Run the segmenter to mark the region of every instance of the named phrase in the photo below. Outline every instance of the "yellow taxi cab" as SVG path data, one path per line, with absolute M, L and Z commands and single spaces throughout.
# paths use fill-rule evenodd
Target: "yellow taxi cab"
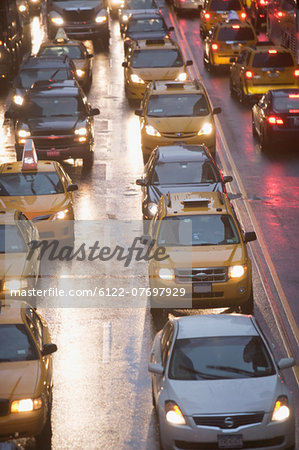
M 141 109 L 136 109 L 135 114 L 140 116 L 141 136 L 141 144 L 144 160 L 147 160 L 151 152 L 155 147 L 163 145 L 180 144 L 205 144 L 208 148 L 213 157 L 215 157 L 216 151 L 216 129 L 213 115 L 221 113 L 221 108 L 212 108 L 203 85 L 197 80 L 180 82 L 170 81 L 154 81 L 147 88 L 141 103 Z
M 15 210 L 4 210 L 2 202 L 0 199 L 1 210 L 0 211 L 0 297 L 10 297 L 12 290 L 24 290 L 31 289 L 35 287 L 38 281 L 40 265 L 39 250 L 37 254 L 31 256 L 30 247 L 30 242 L 39 240 L 39 234 L 37 228 L 21 211 Z
M 89 53 L 86 47 L 82 42 L 75 40 L 70 40 L 62 28 L 57 31 L 55 39 L 42 43 L 37 56 L 53 57 L 54 56 L 66 56 L 73 61 L 76 72 L 76 78 L 81 86 L 86 90 L 90 88 L 92 81 L 92 62 L 93 54 Z
M 211 72 L 218 68 L 229 68 L 231 63 L 229 58 L 237 57 L 245 46 L 255 45 L 257 42 L 257 37 L 254 29 L 252 25 L 246 22 L 240 22 L 236 23 L 234 22 L 226 22 L 217 24 L 208 34 L 204 41 L 203 62 L 205 67 Z
M 36 225 L 42 239 L 52 239 L 65 240 L 72 243 L 74 240 L 74 224 L 73 191 L 77 190 L 78 186 L 72 183 L 70 177 L 64 170 L 60 163 L 55 161 L 37 161 L 36 151 L 32 140 L 28 139 L 24 147 L 23 158 L 21 162 L 6 163 L 0 164 L 0 204 L 2 209 L 18 209 L 24 212 L 28 218 L 32 220 Z
M 265 42 L 259 42 L 256 45 L 244 48 L 241 52 L 238 58 L 231 58 L 232 65 L 230 71 L 230 91 L 232 96 L 237 95 L 241 103 L 251 99 L 255 101 L 269 90 L 280 89 L 299 88 L 299 67 L 291 50 Z
M 223 22 L 233 15 L 237 19 L 241 21 L 246 21 L 247 15 L 245 9 L 240 0 L 205 0 L 203 7 L 200 14 L 200 33 L 203 38 L 207 35 L 210 30 L 220 22 Z
M 57 346 L 51 342 L 51 338 L 47 324 L 40 314 L 25 302 L 13 300 L 0 300 L 0 442 L 12 438 L 35 437 L 42 440 L 49 432 L 53 380 L 52 379 L 52 354 L 57 350 Z M 38 446 L 36 448 L 46 448 Z
M 159 247 L 164 248 L 167 256 L 162 259 L 152 258 L 149 263 L 149 276 L 152 295 L 152 308 L 161 307 L 172 308 L 178 301 L 181 307 L 189 307 L 186 302 L 192 298 L 192 306 L 203 308 L 234 307 L 246 314 L 252 314 L 253 308 L 252 269 L 246 246 L 247 243 L 256 239 L 255 232 L 245 232 L 241 229 L 233 208 L 226 194 L 218 192 L 169 193 L 161 197 L 156 215 L 151 222 L 149 236 L 154 244 L 152 251 Z M 172 292 L 169 297 L 169 288 Z M 185 290 L 184 296 L 181 289 Z
M 147 85 L 154 80 L 169 80 L 184 81 L 188 79 L 187 68 L 185 67 L 193 64 L 193 60 L 187 60 L 185 63 L 179 46 L 176 42 L 169 38 L 164 39 L 132 41 L 131 45 L 128 52 L 127 60 L 122 63 L 124 68 L 125 88 L 126 94 L 129 100 L 138 99 L 142 99 Z

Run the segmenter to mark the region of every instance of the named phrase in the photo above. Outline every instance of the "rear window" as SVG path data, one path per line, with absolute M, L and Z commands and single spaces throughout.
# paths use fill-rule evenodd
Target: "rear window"
M 234 28 L 222 28 L 219 30 L 218 37 L 218 41 L 248 41 L 255 40 L 255 37 L 253 31 L 250 27 L 246 27 L 248 28 L 238 28 L 240 29 Z
M 255 53 L 253 60 L 252 67 L 259 68 L 273 68 L 290 67 L 294 66 L 294 61 L 290 53 L 286 52 L 282 52 L 272 53 L 264 52 L 262 53 Z
M 224 11 L 237 10 L 241 10 L 242 8 L 240 3 L 239 0 L 212 0 L 210 4 L 209 10 L 212 11 Z
M 281 97 L 274 97 L 273 100 L 273 110 L 277 112 L 282 112 L 299 113 L 299 93 L 297 94 L 291 94 Z

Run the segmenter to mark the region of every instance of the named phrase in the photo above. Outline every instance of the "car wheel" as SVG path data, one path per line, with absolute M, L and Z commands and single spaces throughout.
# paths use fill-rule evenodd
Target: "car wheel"
M 248 314 L 253 315 L 254 313 L 254 305 L 253 292 L 251 289 L 251 294 L 249 298 L 245 303 L 240 306 L 240 312 L 243 314 Z
M 251 121 L 252 125 L 252 133 L 254 137 L 257 137 L 257 132 L 254 120 L 253 113 L 252 115 L 252 123 Z
M 94 152 L 90 151 L 90 152 L 86 154 L 83 158 L 83 166 L 85 169 L 89 169 L 93 166 L 94 160 Z
M 232 78 L 230 77 L 229 81 L 229 85 L 230 93 L 231 97 L 236 97 L 236 93 L 232 82 Z

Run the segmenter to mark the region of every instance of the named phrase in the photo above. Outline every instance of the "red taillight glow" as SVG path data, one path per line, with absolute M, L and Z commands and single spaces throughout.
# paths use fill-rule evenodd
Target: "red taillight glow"
M 289 94 L 289 98 L 292 98 L 290 99 L 295 98 L 299 98 L 299 94 Z
M 269 1 L 268 3 L 268 0 L 261 0 L 259 1 L 260 5 L 264 6 L 268 5 Z
M 219 47 L 218 44 L 214 43 L 211 45 L 211 47 L 213 51 L 217 51 Z
M 235 29 L 240 29 L 240 25 L 232 25 L 232 28 Z
M 210 13 L 205 13 L 204 16 L 205 19 L 208 20 L 212 17 L 211 16 Z
M 253 72 L 251 71 L 246 71 L 245 73 L 245 77 L 248 79 L 252 79 L 253 77 Z
M 241 18 L 244 19 L 246 18 L 246 13 L 244 12 L 241 13 Z
M 297 68 L 294 72 L 294 76 L 297 77 L 299 77 L 299 71 Z
M 277 50 L 275 49 L 269 49 L 268 52 L 270 54 L 277 54 Z
M 278 17 L 283 17 L 284 13 L 282 11 L 278 11 L 277 14 Z
M 298 114 L 299 113 L 299 109 L 290 109 L 289 112 L 290 113 Z
M 284 122 L 283 121 L 281 118 L 274 116 L 269 116 L 268 119 L 267 118 L 269 124 L 274 125 L 283 125 Z

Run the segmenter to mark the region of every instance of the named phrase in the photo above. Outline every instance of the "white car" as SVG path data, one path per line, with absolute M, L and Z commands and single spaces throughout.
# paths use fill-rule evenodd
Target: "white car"
M 281 377 L 279 370 L 292 367 L 295 363 L 293 358 L 284 358 L 276 363 L 269 347 L 253 316 L 220 314 L 220 315 L 197 315 L 170 319 L 161 331 L 157 333 L 153 345 L 149 370 L 152 374 L 153 402 L 156 408 L 159 425 L 161 446 L 164 450 L 173 449 L 186 449 L 207 450 L 243 448 L 261 450 L 295 449 L 295 434 L 294 413 L 291 394 Z

